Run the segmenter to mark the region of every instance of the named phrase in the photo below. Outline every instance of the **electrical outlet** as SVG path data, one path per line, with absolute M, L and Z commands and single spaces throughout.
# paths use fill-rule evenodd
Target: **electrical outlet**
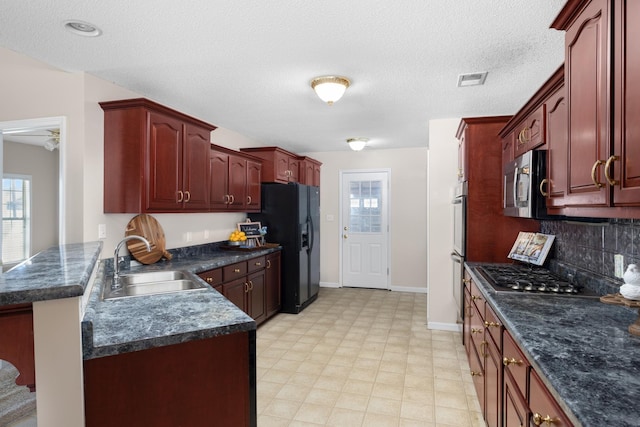
M 98 238 L 101 239 L 106 239 L 107 235 L 106 230 L 106 224 L 99 224 L 98 229 Z
M 615 256 L 614 254 L 615 272 L 615 277 L 620 278 L 622 278 L 624 273 L 624 256 L 621 254 L 616 254 Z

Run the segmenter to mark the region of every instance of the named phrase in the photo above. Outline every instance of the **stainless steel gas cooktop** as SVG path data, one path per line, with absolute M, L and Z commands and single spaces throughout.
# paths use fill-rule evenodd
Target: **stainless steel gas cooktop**
M 547 295 L 568 296 L 594 298 L 600 297 L 598 294 L 577 284 L 565 280 L 555 275 L 548 270 L 543 268 L 530 266 L 511 264 L 498 264 L 494 265 L 484 265 L 477 267 L 477 271 L 483 276 L 495 291 L 500 292 L 521 293 Z

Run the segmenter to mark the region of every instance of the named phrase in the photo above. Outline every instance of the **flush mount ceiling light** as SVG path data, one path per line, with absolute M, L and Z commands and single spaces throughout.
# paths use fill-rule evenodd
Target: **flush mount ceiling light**
M 96 37 L 102 34 L 102 31 L 96 26 L 90 23 L 82 21 L 76 20 L 70 20 L 64 22 L 65 29 L 77 35 L 88 37 Z
M 488 72 L 481 72 L 477 73 L 460 74 L 458 78 L 457 87 L 463 87 L 479 85 L 483 85 L 486 79 Z
M 356 138 L 350 138 L 346 140 L 350 147 L 353 151 L 361 151 L 366 145 L 369 140 L 368 138 L 363 138 L 360 137 Z
M 320 99 L 326 102 L 330 105 L 339 100 L 343 95 L 350 84 L 350 82 L 347 78 L 339 76 L 322 76 L 313 79 L 310 84 Z

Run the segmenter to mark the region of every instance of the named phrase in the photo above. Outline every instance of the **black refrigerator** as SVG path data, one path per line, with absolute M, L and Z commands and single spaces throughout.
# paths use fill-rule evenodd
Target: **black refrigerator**
M 297 314 L 316 299 L 319 291 L 320 273 L 320 204 L 319 187 L 303 185 L 296 183 L 283 184 L 273 183 L 261 183 L 261 214 L 251 214 L 252 221 L 258 221 L 267 228 L 267 241 L 280 244 L 283 248 L 282 253 L 281 300 L 282 304 L 281 312 Z

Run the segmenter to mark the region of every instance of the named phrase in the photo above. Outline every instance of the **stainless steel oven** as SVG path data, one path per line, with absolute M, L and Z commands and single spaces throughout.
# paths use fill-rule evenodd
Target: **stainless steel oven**
M 457 309 L 457 321 L 462 323 L 464 310 L 464 305 L 463 276 L 466 247 L 466 209 L 467 183 L 463 182 L 458 185 L 455 190 L 455 196 L 452 201 L 453 209 L 453 249 L 451 256 L 453 263 L 452 290 Z

